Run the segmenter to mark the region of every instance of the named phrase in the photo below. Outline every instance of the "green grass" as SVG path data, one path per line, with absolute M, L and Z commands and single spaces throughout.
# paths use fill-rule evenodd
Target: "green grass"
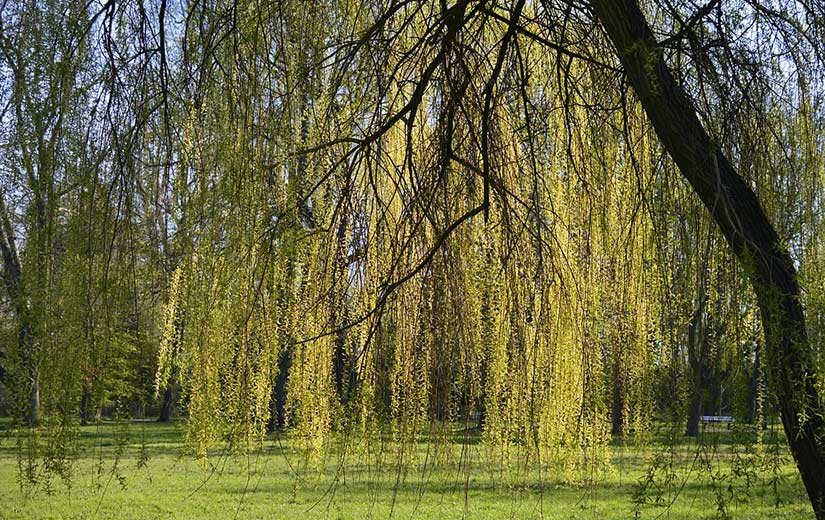
M 634 494 L 654 459 L 660 461 L 640 512 L 642 518 L 718 518 L 720 502 L 730 518 L 813 518 L 810 506 L 784 445 L 777 445 L 783 461 L 773 472 L 759 463 L 779 459 L 754 457 L 738 467 L 733 463 L 744 448 L 727 431 L 704 433 L 699 441 L 679 438 L 664 443 L 663 436 L 645 446 L 616 442 L 611 447 L 611 470 L 594 475 L 591 483 L 568 484 L 557 471 L 545 465 L 540 474 L 536 465 L 526 477 L 520 466 L 504 470 L 500 463 L 490 461 L 490 451 L 473 435 L 456 435 L 447 443 L 421 443 L 415 447 L 415 462 L 404 475 L 399 474 L 391 443 L 373 442 L 368 453 L 348 453 L 345 466 L 339 468 L 340 450 L 332 449 L 326 460 L 312 464 L 302 459 L 289 436 L 269 439 L 261 452 L 239 457 L 216 450 L 207 469 L 183 453 L 181 425 L 161 425 L 149 422 L 128 424 L 128 439 L 122 428 L 109 423 L 81 428 L 77 460 L 72 466 L 71 487 L 57 478 L 22 489 L 18 478 L 19 440 L 7 431 L 0 438 L 0 519 L 227 519 L 294 519 L 303 518 L 355 519 L 380 518 L 471 518 L 626 519 L 634 516 Z

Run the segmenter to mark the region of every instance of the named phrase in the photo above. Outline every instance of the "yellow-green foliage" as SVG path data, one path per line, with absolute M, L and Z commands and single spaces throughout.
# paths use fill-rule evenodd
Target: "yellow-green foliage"
M 309 458 L 322 456 L 334 432 L 358 433 L 365 439 L 388 431 L 398 443 L 399 461 L 425 432 L 444 434 L 454 422 L 482 426 L 484 442 L 506 468 L 555 463 L 569 480 L 580 480 L 607 465 L 611 422 L 617 433 L 645 438 L 650 432 L 654 371 L 682 371 L 684 334 L 693 307 L 693 283 L 712 267 L 723 274 L 709 285 L 710 298 L 731 313 L 738 273 L 721 268 L 726 258 L 715 257 L 709 268 L 692 259 L 681 272 L 675 264 L 691 254 L 667 243 L 677 236 L 670 211 L 681 216 L 683 188 L 669 186 L 673 166 L 663 159 L 640 108 L 627 93 L 616 91 L 614 73 L 573 60 L 565 69 L 577 86 L 554 80 L 559 58 L 527 38 L 505 56 L 501 76 L 488 83 L 496 58 L 462 50 L 462 38 L 474 38 L 475 48 L 497 48 L 507 26 L 494 20 L 470 20 L 455 41 L 437 43 L 426 36 L 442 14 L 436 2 L 411 5 L 382 21 L 369 36 L 393 38 L 392 53 L 365 41 L 329 42 L 324 29 L 336 23 L 341 34 L 360 35 L 373 22 L 355 14 L 346 2 L 330 2 L 326 10 L 291 4 L 286 17 L 242 2 L 237 11 L 238 40 L 202 58 L 216 67 L 203 68 L 198 100 L 184 116 L 181 178 L 197 203 L 186 257 L 171 277 L 158 381 L 165 381 L 176 363 L 187 395 L 190 441 L 202 458 L 210 446 L 227 440 L 237 449 L 249 449 L 263 436 L 281 356 L 291 359 L 287 385 L 287 422 Z M 744 342 L 734 327 L 719 331 L 718 344 Z M 335 43 L 355 50 L 334 60 L 326 53 Z M 688 247 L 707 236 L 692 229 Z M 375 65 L 389 74 L 363 74 Z M 731 352 L 713 352 L 727 364 Z M 256 22 L 271 17 L 278 27 Z M 591 105 L 617 108 L 593 112 Z
M 191 261 L 180 266 L 171 278 L 158 381 L 168 378 L 171 357 L 177 358 L 188 397 L 189 438 L 200 456 L 227 436 L 235 446 L 251 447 L 264 431 L 279 353 L 289 347 L 292 361 L 288 382 L 288 421 L 310 456 L 321 454 L 331 431 L 361 424 L 363 432 L 375 432 L 387 424 L 402 448 L 436 426 L 483 413 L 484 439 L 506 464 L 559 463 L 574 480 L 580 468 L 595 468 L 607 462 L 608 414 L 605 356 L 618 365 L 627 427 L 637 433 L 645 430 L 649 409 L 649 331 L 655 328 L 656 310 L 644 302 L 657 285 L 651 270 L 650 226 L 635 206 L 637 182 L 620 132 L 587 135 L 579 130 L 581 111 L 568 121 L 532 122 L 548 131 L 546 148 L 559 151 L 537 157 L 528 147 L 532 137 L 521 122 L 519 99 L 505 97 L 495 103 L 490 182 L 506 186 L 524 206 L 513 207 L 509 194 L 494 187 L 486 223 L 478 216 L 446 236 L 445 229 L 452 221 L 481 203 L 481 186 L 473 167 L 443 155 L 444 102 L 438 88 L 429 88 L 411 115 L 420 123 L 407 128 L 402 120 L 385 130 L 374 147 L 359 151 L 340 144 L 290 156 L 277 144 L 292 142 L 295 150 L 327 141 L 333 129 L 357 114 L 357 106 L 330 111 L 331 102 L 319 89 L 313 111 L 297 96 L 291 98 L 290 121 L 274 143 L 255 135 L 256 114 L 241 113 L 219 96 L 210 94 L 210 109 L 217 119 L 189 125 L 186 140 L 192 169 L 208 163 L 213 176 L 199 196 L 213 202 L 210 185 L 233 194 L 230 208 L 214 208 L 221 217 L 197 239 Z M 334 371 L 336 341 L 342 341 L 358 387 L 349 397 L 338 395 Z M 473 164 L 472 131 L 476 122 L 461 116 L 452 123 L 454 154 Z M 423 10 L 402 28 L 399 45 L 416 46 L 429 14 Z M 411 87 L 392 84 L 389 111 L 403 109 L 416 94 Z M 228 87 L 251 109 L 259 87 L 227 78 Z M 287 53 L 286 64 L 298 73 L 315 50 L 298 47 Z M 398 73 L 422 73 L 424 66 L 402 59 Z M 530 94 L 558 102 L 538 85 L 527 84 Z M 606 181 L 588 187 L 577 170 Z M 316 87 L 310 80 L 295 87 L 307 97 Z M 316 27 L 321 15 L 305 13 L 307 27 Z M 492 42 L 500 35 L 492 26 L 480 32 Z M 229 59 L 248 63 L 244 50 Z M 343 79 L 348 88 L 358 88 L 357 80 Z M 271 207 L 295 209 L 273 215 Z M 279 175 L 284 182 L 271 184 L 270 175 Z M 484 90 L 485 85 L 470 83 L 468 89 Z

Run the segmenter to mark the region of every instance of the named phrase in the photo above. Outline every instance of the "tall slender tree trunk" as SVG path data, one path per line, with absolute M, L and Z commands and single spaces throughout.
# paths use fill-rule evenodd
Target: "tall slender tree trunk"
M 702 415 L 702 405 L 705 392 L 708 350 L 706 327 L 703 325 L 706 301 L 704 288 L 702 285 L 699 296 L 699 303 L 691 318 L 688 334 L 688 347 L 689 365 L 691 376 L 691 393 L 686 430 L 686 436 L 697 436 L 699 432 L 700 419 Z
M 37 425 L 40 420 L 40 395 L 39 372 L 36 368 L 31 373 L 31 378 L 28 399 L 28 405 L 26 417 L 26 422 L 30 425 Z
M 22 268 L 17 249 L 15 235 L 5 200 L 0 195 L 0 256 L 2 256 L 3 270 L 2 280 L 6 288 L 9 299 L 13 306 L 18 323 L 18 354 L 22 371 L 22 378 L 23 388 L 18 389 L 23 411 L 23 418 L 29 425 L 36 425 L 40 419 L 40 397 L 39 372 L 34 352 L 35 344 L 35 328 L 31 310 L 22 287 Z
M 167 384 L 165 389 L 162 403 L 157 421 L 160 422 L 170 422 L 174 411 L 174 391 L 173 387 L 174 383 L 170 377 L 170 380 Z
M 698 436 L 699 432 L 700 421 L 702 414 L 702 394 L 701 389 L 698 390 L 694 389 L 691 396 L 688 412 L 688 417 L 686 429 L 686 436 L 693 437 Z
M 812 352 L 807 337 L 797 275 L 793 262 L 751 188 L 735 170 L 703 127 L 687 94 L 670 73 L 650 27 L 636 0 L 590 0 L 596 15 L 616 49 L 629 81 L 635 91 L 661 142 L 711 214 L 748 274 L 757 297 L 765 336 L 765 362 L 772 390 L 776 392 L 784 429 L 792 452 L 817 518 L 825 519 L 825 421 Z
M 625 434 L 623 387 L 624 383 L 621 371 L 621 359 L 611 359 L 612 364 L 611 368 L 612 398 L 612 422 L 611 435 L 618 436 Z M 614 345 L 617 350 L 613 352 L 614 357 L 619 357 L 618 346 Z
M 286 423 L 287 386 L 292 360 L 292 340 L 288 345 L 284 347 L 279 356 L 278 363 L 278 372 L 277 377 L 272 389 L 272 393 L 270 401 L 270 420 L 267 426 L 268 431 L 272 432 L 283 429 Z
M 84 383 L 82 392 L 80 408 L 80 422 L 81 426 L 88 425 L 89 421 L 89 408 L 91 397 L 86 383 Z

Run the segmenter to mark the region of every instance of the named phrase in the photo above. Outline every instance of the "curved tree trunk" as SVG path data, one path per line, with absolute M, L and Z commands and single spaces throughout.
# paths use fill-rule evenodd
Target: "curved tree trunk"
M 766 342 L 766 364 L 773 391 L 777 394 L 783 425 L 794 458 L 818 519 L 825 519 L 825 434 L 823 412 L 813 369 L 812 353 L 808 343 L 797 275 L 793 262 L 751 188 L 739 175 L 711 139 L 699 120 L 687 95 L 668 70 L 653 34 L 636 0 L 591 0 L 591 5 L 617 51 L 628 78 L 663 145 L 709 211 L 748 273 L 758 299 Z

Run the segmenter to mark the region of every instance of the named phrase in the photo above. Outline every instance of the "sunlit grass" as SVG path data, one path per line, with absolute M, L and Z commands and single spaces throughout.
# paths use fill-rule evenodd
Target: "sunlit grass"
M 473 432 L 453 435 L 446 442 L 417 443 L 406 458 L 414 461 L 399 470 L 395 444 L 386 439 L 344 454 L 334 446 L 323 461 L 308 461 L 298 453 L 296 441 L 285 435 L 269 438 L 261 450 L 249 455 L 235 455 L 216 449 L 207 468 L 183 452 L 182 425 L 162 425 L 150 422 L 128 424 L 128 432 L 109 422 L 81 428 L 79 456 L 72 470 L 70 487 L 59 479 L 21 487 L 18 477 L 18 443 L 7 431 L 0 440 L 0 518 L 121 519 L 329 518 L 333 519 L 396 518 L 570 518 L 623 519 L 635 516 L 634 499 L 645 502 L 639 510 L 643 518 L 713 518 L 726 514 L 733 518 L 813 518 L 810 506 L 784 444 L 775 456 L 748 459 L 741 444 L 733 442 L 732 432 L 706 432 L 699 441 L 678 437 L 666 442 L 663 434 L 644 446 L 629 442 L 613 442 L 611 470 L 595 471 L 582 481 L 572 484 L 555 468 L 531 464 L 529 473 L 519 464 L 505 466 L 491 459 L 490 451 Z M 650 471 L 653 459 L 659 462 L 646 493 L 639 495 L 639 483 Z M 778 462 L 775 471 L 756 465 L 756 461 Z M 752 464 L 734 464 L 737 457 Z

